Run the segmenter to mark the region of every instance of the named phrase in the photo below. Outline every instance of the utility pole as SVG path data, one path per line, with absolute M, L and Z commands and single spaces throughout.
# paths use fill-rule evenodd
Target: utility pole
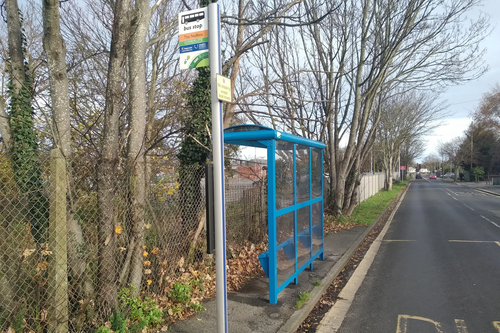
M 472 156 L 474 149 L 474 134 L 471 129 L 470 136 L 470 172 L 472 178 Z

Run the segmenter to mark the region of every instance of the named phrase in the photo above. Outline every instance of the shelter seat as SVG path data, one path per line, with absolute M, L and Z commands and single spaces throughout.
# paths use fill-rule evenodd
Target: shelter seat
M 293 236 L 276 246 L 276 251 L 283 249 L 286 256 L 289 260 L 295 260 L 295 249 L 294 238 Z M 310 248 L 311 244 L 310 230 L 307 228 L 297 234 L 297 238 L 305 248 Z M 265 251 L 258 256 L 260 264 L 264 271 L 269 278 L 269 251 Z M 319 238 L 322 237 L 322 231 L 319 225 L 314 225 L 312 228 L 314 235 Z

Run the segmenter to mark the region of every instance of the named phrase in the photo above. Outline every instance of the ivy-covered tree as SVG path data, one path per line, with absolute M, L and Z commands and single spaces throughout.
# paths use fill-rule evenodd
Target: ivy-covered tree
M 209 156 L 211 147 L 211 139 L 206 128 L 211 128 L 211 105 L 210 82 L 210 67 L 198 68 L 198 76 L 194 81 L 191 89 L 186 96 L 188 106 L 191 111 L 191 115 L 185 125 L 185 137 L 182 143 L 178 158 L 181 164 L 179 174 L 180 191 L 182 212 L 182 223 L 184 227 L 190 230 L 195 228 L 198 217 L 201 207 L 201 188 L 200 184 L 203 174 L 203 169 Z
M 27 195 L 28 203 L 28 214 L 31 232 L 35 240 L 39 244 L 47 241 L 48 216 L 48 202 L 41 191 L 43 187 L 40 164 L 38 158 L 38 141 L 34 126 L 33 109 L 31 104 L 33 97 L 33 80 L 26 57 L 26 40 L 22 25 L 22 16 L 16 0 L 7 0 L 5 4 L 7 15 L 9 58 L 8 65 L 9 81 L 7 86 L 9 98 L 8 110 L 10 130 L 12 139 L 10 151 L 15 180 L 21 192 Z

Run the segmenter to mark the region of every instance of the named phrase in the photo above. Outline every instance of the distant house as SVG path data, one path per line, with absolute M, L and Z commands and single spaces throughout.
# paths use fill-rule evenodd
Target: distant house
M 236 170 L 238 178 L 255 179 L 261 179 L 265 177 L 266 175 L 266 166 L 260 165 L 239 165 Z

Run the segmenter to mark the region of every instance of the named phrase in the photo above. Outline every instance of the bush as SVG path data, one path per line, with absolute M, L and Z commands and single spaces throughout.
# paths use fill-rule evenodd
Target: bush
M 162 322 L 163 313 L 158 307 L 156 301 L 148 297 L 143 300 L 140 297 L 132 296 L 137 289 L 133 286 L 129 288 L 123 288 L 119 293 L 119 307 L 110 318 L 111 325 L 110 329 L 104 326 L 99 327 L 94 333 L 108 333 L 112 332 L 119 333 L 136 333 L 140 332 L 145 328 L 158 328 Z

